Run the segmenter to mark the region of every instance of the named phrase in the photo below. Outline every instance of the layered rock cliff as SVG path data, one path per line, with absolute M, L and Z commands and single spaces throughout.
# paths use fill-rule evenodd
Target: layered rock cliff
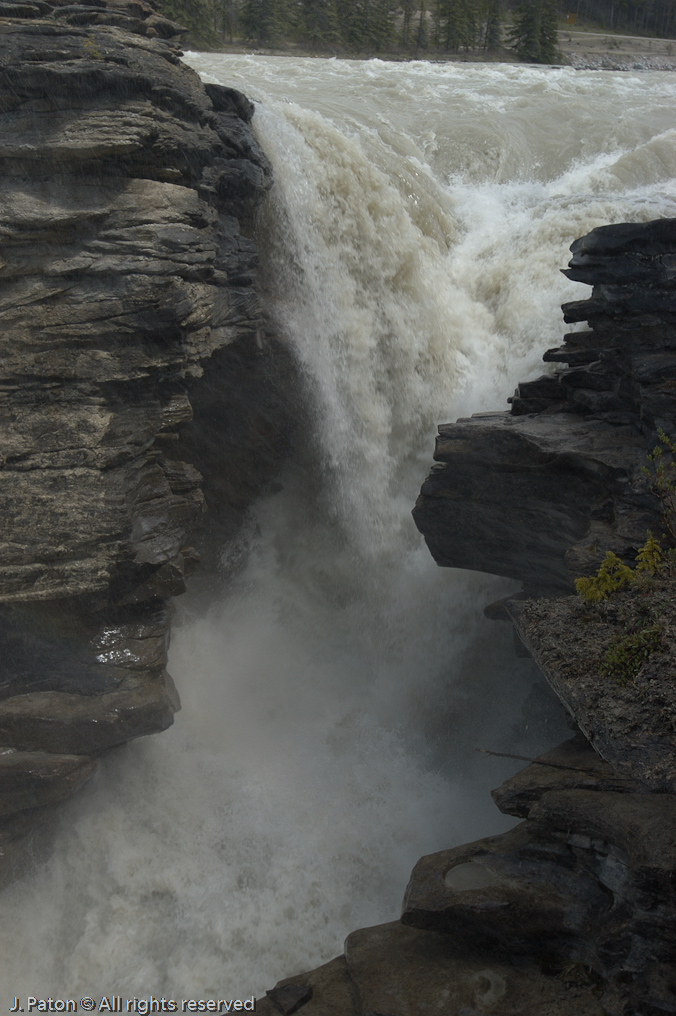
M 572 245 L 573 257 L 565 275 L 594 286 L 590 299 L 563 305 L 564 319 L 570 323 L 588 321 L 590 329 L 566 334 L 564 346 L 544 353 L 546 362 L 567 364 L 564 368 L 518 386 L 509 412 L 482 414 L 440 427 L 435 456 L 437 464 L 422 489 L 413 515 L 437 563 L 486 571 L 518 579 L 534 594 L 572 591 L 574 578 L 595 571 L 607 548 L 632 561 L 649 527 L 660 533 L 661 513 L 643 472 L 647 451 L 656 443 L 659 427 L 672 434 L 675 428 L 676 332 L 676 221 L 662 220 L 650 223 L 601 227 Z
M 194 538 L 216 524 L 206 508 L 218 506 L 219 525 L 232 533 L 244 508 L 267 480 L 286 439 L 283 383 L 290 364 L 267 334 L 255 286 L 257 252 L 251 237 L 252 214 L 271 182 L 270 168 L 249 127 L 254 106 L 237 91 L 203 83 L 182 63 L 172 39 L 183 31 L 144 2 L 73 4 L 5 2 L 0 11 L 3 60 L 0 69 L 0 230 L 3 238 L 0 266 L 0 507 L 3 519 L 0 558 L 0 835 L 6 849 L 26 828 L 26 809 L 61 801 L 91 775 L 101 752 L 128 739 L 167 728 L 180 704 L 166 666 L 171 597 L 185 590 L 185 577 L 198 561 Z

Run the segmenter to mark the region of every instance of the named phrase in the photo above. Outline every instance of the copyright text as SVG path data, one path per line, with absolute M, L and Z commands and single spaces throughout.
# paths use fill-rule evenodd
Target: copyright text
M 89 1012 L 94 1011 L 108 1013 L 133 1013 L 143 1016 L 153 1013 L 226 1013 L 246 1011 L 250 1012 L 255 1011 L 255 998 L 207 999 L 179 999 L 155 998 L 151 996 L 147 998 L 125 998 L 119 995 L 103 996 L 99 999 L 87 996 L 77 999 L 38 998 L 34 996 L 27 996 L 23 1006 L 20 998 L 15 996 L 13 1004 L 8 1011 L 14 1013 L 54 1012 L 59 1013 Z

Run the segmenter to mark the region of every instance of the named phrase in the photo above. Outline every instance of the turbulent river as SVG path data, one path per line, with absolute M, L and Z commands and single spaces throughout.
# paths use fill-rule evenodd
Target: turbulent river
M 530 755 L 566 737 L 566 722 L 529 662 L 515 656 L 508 627 L 483 620 L 482 606 L 514 588 L 508 581 L 435 567 L 411 521 L 410 508 L 429 467 L 437 423 L 481 410 L 502 409 L 515 384 L 541 371 L 540 355 L 564 335 L 559 303 L 589 292 L 560 275 L 571 240 L 602 223 L 676 215 L 676 75 L 664 73 L 608 73 L 493 65 L 364 62 L 188 54 L 187 61 L 209 80 L 237 86 L 257 101 L 255 128 L 275 171 L 275 184 L 258 226 L 267 310 L 302 366 L 312 404 L 305 451 L 285 467 L 278 489 L 254 506 L 235 554 L 249 555 L 206 612 L 190 594 L 179 604 L 170 664 L 184 704 L 171 731 L 124 747 L 106 760 L 96 780 L 58 814 L 52 854 L 3 894 L 0 950 L 1 1004 L 11 1005 L 13 996 L 246 997 L 336 955 L 348 930 L 396 918 L 410 868 L 421 854 L 508 828 L 487 792 L 517 767 L 475 754 L 475 746 Z

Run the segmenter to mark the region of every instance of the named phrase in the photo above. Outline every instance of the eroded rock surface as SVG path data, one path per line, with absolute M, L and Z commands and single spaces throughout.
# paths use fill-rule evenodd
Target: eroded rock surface
M 470 568 L 520 579 L 534 596 L 572 591 L 574 578 L 596 570 L 607 549 L 632 562 L 648 528 L 660 533 L 661 513 L 642 470 L 660 428 L 673 435 L 676 428 L 676 304 L 674 294 L 674 265 L 676 257 L 676 219 L 600 227 L 572 245 L 573 257 L 565 275 L 594 286 L 591 299 L 563 305 L 566 322 L 588 321 L 591 329 L 566 334 L 564 346 L 545 352 L 544 360 L 568 366 L 517 387 L 510 413 L 484 414 L 439 427 L 434 470 L 424 484 L 413 515 L 435 559 L 441 565 Z
M 609 994 L 602 1011 L 614 1013 L 676 1011 L 676 980 L 672 963 L 676 904 L 672 874 L 676 863 L 676 797 L 672 794 L 652 794 L 616 773 L 577 738 L 546 755 L 493 794 L 502 810 L 528 818 L 511 832 L 422 858 L 414 870 L 405 897 L 402 920 L 405 924 L 442 931 L 464 948 L 471 946 L 497 955 L 539 957 L 540 966 L 570 961 L 597 974 L 600 998 L 607 987 Z
M 643 544 L 647 525 L 655 525 L 657 511 L 650 496 L 632 491 L 632 479 L 642 485 L 646 451 L 645 437 L 629 426 L 609 427 L 601 421 L 548 415 L 514 416 L 507 413 L 489 413 L 440 427 L 434 456 L 438 464 L 424 483 L 413 515 L 437 563 L 523 579 L 530 591 L 570 591 L 573 577 L 581 573 L 578 566 L 571 576 L 569 560 L 571 549 L 601 527 L 610 528 L 601 515 L 611 512 L 615 521 L 614 505 L 623 504 L 615 534 L 624 538 L 620 551 Z
M 195 74 L 178 63 L 177 51 L 165 43 L 131 36 L 114 27 L 80 29 L 50 22 L 5 24 L 5 60 L 0 77 L 0 160 L 4 178 L 0 196 L 4 262 L 0 270 L 1 369 L 4 416 L 0 502 L 8 525 L 0 551 L 0 600 L 50 598 L 106 590 L 117 581 L 139 585 L 168 564 L 177 572 L 168 584 L 179 592 L 186 535 L 202 511 L 199 473 L 170 454 L 175 427 L 192 416 L 185 378 L 202 374 L 202 362 L 216 350 L 262 328 L 261 313 L 253 286 L 256 255 L 251 241 L 241 236 L 233 210 L 247 213 L 266 188 L 270 170 L 246 123 L 234 113 L 217 111 Z
M 55 803 L 90 776 L 102 751 L 132 738 L 167 728 L 180 702 L 165 667 L 170 621 L 167 600 L 185 590 L 185 578 L 200 559 L 195 547 L 207 506 L 219 509 L 232 533 L 246 507 L 269 479 L 284 445 L 288 412 L 279 411 L 290 360 L 268 335 L 256 291 L 257 252 L 250 234 L 254 211 L 271 183 L 271 171 L 250 127 L 254 106 L 235 89 L 202 84 L 171 40 L 183 31 L 144 2 L 57 5 L 6 2 L 0 12 L 0 239 L 0 597 L 0 814 Z M 256 387 L 260 398 L 245 400 L 238 394 Z M 210 474 L 205 503 L 202 473 Z
M 316 970 L 285 979 L 255 1007 L 267 1016 L 283 1012 L 284 986 L 313 991 L 297 1011 L 312 1016 L 424 1016 L 435 1011 L 450 1016 L 633 1016 L 676 1011 L 676 981 L 672 962 L 675 927 L 673 869 L 676 859 L 676 796 L 655 793 L 612 769 L 580 734 L 539 758 L 493 793 L 502 811 L 527 819 L 510 832 L 423 857 L 414 868 L 404 899 L 401 921 L 353 932 L 346 940 L 344 954 Z
M 462 949 L 445 934 L 406 927 L 397 921 L 352 933 L 346 940 L 345 953 L 316 970 L 304 973 L 288 980 L 313 986 L 312 998 L 298 1010 L 304 1016 L 427 1016 L 431 1013 L 441 1013 L 447 1016 L 570 1016 L 604 1016 L 607 1011 L 599 1001 L 597 987 L 583 978 L 562 980 L 545 972 L 534 962 L 515 962 Z M 267 997 L 256 1001 L 256 1011 L 268 1016 L 276 1016 L 281 1011 Z M 279 981 L 280 988 L 288 981 Z

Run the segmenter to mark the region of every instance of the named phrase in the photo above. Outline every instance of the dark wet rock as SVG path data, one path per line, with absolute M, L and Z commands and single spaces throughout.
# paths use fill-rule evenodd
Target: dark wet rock
M 456 1016 L 573 1016 L 604 1016 L 610 1011 L 606 1006 L 616 999 L 614 991 L 607 987 L 599 991 L 599 986 L 584 976 L 560 977 L 543 971 L 537 963 L 527 960 L 516 962 L 458 947 L 444 934 L 404 926 L 399 921 L 353 932 L 346 940 L 344 955 L 301 977 L 314 986 L 313 998 L 302 1011 L 310 1016 L 426 1016 L 436 1012 Z M 256 1011 L 268 1016 L 274 1016 L 276 1011 L 267 999 L 256 1001 Z
M 414 868 L 404 900 L 402 919 L 406 925 L 447 933 L 456 946 L 488 951 L 501 955 L 546 956 L 557 952 L 579 962 L 586 958 L 578 950 L 580 937 L 594 916 L 607 910 L 608 902 L 602 890 L 584 872 L 570 870 L 566 849 L 548 845 L 544 848 L 523 824 L 503 836 L 489 838 L 422 858 Z
M 574 578 L 594 572 L 608 549 L 632 563 L 648 528 L 660 533 L 661 513 L 643 472 L 647 452 L 655 445 L 659 427 L 671 434 L 676 430 L 676 312 L 674 289 L 676 274 L 676 220 L 601 227 L 572 245 L 573 257 L 566 275 L 594 286 L 591 298 L 563 306 L 566 321 L 588 321 L 592 329 L 565 335 L 565 346 L 545 352 L 544 360 L 568 366 L 517 387 L 509 414 L 483 414 L 440 427 L 433 472 L 424 484 L 413 514 L 438 564 L 497 573 L 522 580 L 529 591 L 538 595 L 572 590 Z
M 204 88 L 212 103 L 214 110 L 219 113 L 233 114 L 246 123 L 251 122 L 254 112 L 254 105 L 249 99 L 236 89 L 214 83 L 205 83 Z
M 644 439 L 631 428 L 609 428 L 600 421 L 566 417 L 540 415 L 522 417 L 491 413 L 441 426 L 434 456 L 438 464 L 425 482 L 413 514 L 435 560 L 442 565 L 479 570 L 521 579 L 534 590 L 569 590 L 580 571 L 577 562 L 572 573 L 566 556 L 572 547 L 585 538 L 605 505 L 613 521 L 614 504 L 624 499 L 633 476 L 641 477 L 646 451 Z M 659 517 L 653 498 L 640 492 L 627 505 L 628 516 L 622 521 L 620 550 L 644 543 L 646 528 Z
M 578 735 L 541 756 L 538 760 L 509 779 L 491 793 L 494 801 L 503 813 L 522 818 L 527 818 L 531 810 L 544 794 L 553 789 L 579 789 L 620 793 L 649 793 L 648 788 L 638 780 L 619 773 L 594 750 L 584 736 Z
M 422 1016 L 431 1012 L 453 1012 L 464 1007 L 511 1016 L 520 1013 L 536 1012 L 532 1003 L 537 1000 L 541 1006 L 540 1013 L 564 1011 L 547 1006 L 558 1001 L 561 986 L 547 982 L 534 965 L 521 969 L 464 949 L 457 950 L 446 936 L 405 927 L 394 923 L 354 932 L 346 941 L 345 953 L 350 974 L 358 989 L 364 1011 L 390 1013 L 394 1016 Z M 581 997 L 576 1012 L 589 1014 L 603 1011 L 596 1005 L 588 1006 Z M 568 997 L 567 1005 L 576 1004 Z
M 290 1016 L 306 1005 L 313 997 L 313 989 L 310 984 L 287 982 L 267 991 L 266 994 L 273 1006 L 285 1016 Z
M 414 868 L 404 901 L 401 921 L 349 934 L 344 955 L 313 972 L 290 978 L 288 983 L 313 985 L 307 1016 L 374 1013 L 413 1016 L 437 1012 L 515 1016 L 602 1015 L 674 1011 L 676 988 L 673 975 L 674 905 L 673 869 L 676 862 L 676 796 L 650 793 L 645 786 L 616 772 L 578 735 L 546 754 L 494 793 L 506 813 L 526 814 L 529 819 L 507 833 L 423 857 Z M 275 1011 L 266 999 L 256 1005 L 269 1016 Z
M 270 999 L 270 995 L 282 990 L 289 984 L 294 985 L 299 983 L 311 988 L 312 994 L 303 1007 L 303 1016 L 362 1016 L 354 986 L 350 978 L 344 956 L 340 956 L 312 971 L 282 980 L 262 998 L 256 1000 L 256 1012 L 268 1016 L 276 1016 L 279 1010 Z
M 57 804 L 66 799 L 78 790 L 94 775 L 98 764 L 96 760 L 83 755 L 61 755 L 45 751 L 24 752 L 11 748 L 2 748 L 0 752 L 0 817 L 31 809 Z
M 610 992 L 602 1010 L 614 1015 L 655 1005 L 659 1011 L 675 1011 L 676 989 L 672 967 L 676 900 L 673 883 L 676 843 L 676 797 L 672 794 L 651 794 L 631 780 L 625 781 L 606 764 L 589 758 L 578 737 L 550 753 L 506 783 L 493 795 L 505 812 L 527 814 L 528 820 L 507 833 L 422 858 L 415 867 L 404 900 L 402 920 L 406 925 L 443 932 L 460 949 L 475 949 L 495 957 L 539 957 L 542 966 L 564 970 L 578 965 L 596 974 L 598 987 Z
M 92 757 L 131 738 L 166 729 L 180 703 L 166 666 L 170 617 L 166 601 L 184 591 L 186 578 L 196 567 L 206 531 L 218 529 L 206 508 L 228 519 L 218 534 L 233 535 L 250 501 L 270 483 L 286 446 L 291 412 L 281 393 L 291 373 L 290 359 L 268 330 L 256 290 L 257 251 L 249 234 L 253 214 L 271 183 L 271 169 L 250 127 L 254 105 L 233 88 L 203 85 L 170 40 L 184 31 L 141 0 L 55 5 L 33 0 L 3 4 L 0 86 L 0 506 L 5 524 L 0 541 L 0 755 L 6 762 L 0 807 L 44 807 L 76 789 L 93 769 Z M 189 452 L 221 425 L 220 457 L 203 448 L 198 461 Z M 261 398 L 242 398 L 259 384 Z
M 171 677 L 164 671 L 153 678 L 129 673 L 114 691 L 96 695 L 80 695 L 61 692 L 33 692 L 8 698 L 0 703 L 0 744 L 26 751 L 44 750 L 60 754 L 98 754 L 112 747 L 137 737 L 160 732 L 170 726 L 180 703 Z
M 420 859 L 414 870 L 404 903 L 403 923 L 445 934 L 458 951 L 466 947 L 492 957 L 533 958 L 563 979 L 574 970 L 588 971 L 603 1012 L 616 1016 L 676 1012 L 674 854 L 676 839 L 676 717 L 673 578 L 670 569 L 592 606 L 571 595 L 574 578 L 594 572 L 609 549 L 632 565 L 649 529 L 658 535 L 665 529 L 661 508 L 642 469 L 662 427 L 672 437 L 676 431 L 676 220 L 602 227 L 574 243 L 568 276 L 594 286 L 590 299 L 563 306 L 566 321 L 589 321 L 590 329 L 566 334 L 563 347 L 546 352 L 544 360 L 567 366 L 517 388 L 509 414 L 486 413 L 440 427 L 433 471 L 424 485 L 413 515 L 436 560 L 442 565 L 478 569 L 523 580 L 521 596 L 488 605 L 488 617 L 511 620 L 518 638 L 583 733 L 543 756 L 493 792 L 502 811 L 527 820 L 510 832 Z M 622 639 L 651 629 L 650 649 L 622 670 L 616 654 Z M 465 1009 L 484 1011 L 470 1001 Z

